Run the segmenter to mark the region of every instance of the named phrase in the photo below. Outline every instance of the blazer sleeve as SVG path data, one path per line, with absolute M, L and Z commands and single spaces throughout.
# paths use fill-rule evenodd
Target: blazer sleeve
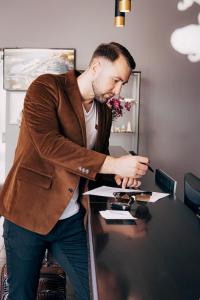
M 59 122 L 57 114 L 58 102 L 59 97 L 56 79 L 52 76 L 47 74 L 39 77 L 32 83 L 28 90 L 25 98 L 23 114 L 24 121 L 33 145 L 40 156 L 51 163 L 65 169 L 68 172 L 87 178 L 91 180 L 95 180 L 96 175 L 99 171 L 106 157 L 106 155 L 83 147 L 71 141 L 61 134 L 59 127 Z

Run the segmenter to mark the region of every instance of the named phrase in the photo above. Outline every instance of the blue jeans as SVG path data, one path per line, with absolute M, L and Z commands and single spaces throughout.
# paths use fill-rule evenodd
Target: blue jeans
M 48 248 L 51 252 L 53 256 L 65 271 L 74 287 L 77 300 L 89 300 L 88 269 L 88 254 L 86 233 L 83 222 L 83 211 L 82 207 L 77 214 L 64 220 L 59 220 L 51 231 L 46 235 L 38 234 L 23 228 L 5 219 L 4 224 L 4 233 L 3 233 L 5 245 L 7 262 L 9 290 L 9 300 L 34 300 L 36 299 L 39 276 L 41 265 L 44 257 L 45 251 Z

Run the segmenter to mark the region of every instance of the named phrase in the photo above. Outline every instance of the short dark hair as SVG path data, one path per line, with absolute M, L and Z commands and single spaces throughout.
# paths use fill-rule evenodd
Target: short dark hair
M 121 44 L 114 42 L 113 42 L 106 44 L 104 43 L 100 44 L 93 53 L 91 61 L 95 58 L 98 57 L 103 57 L 113 62 L 121 55 L 125 58 L 129 66 L 132 70 L 135 69 L 136 65 L 136 64 L 132 56 L 128 50 L 128 49 L 121 45 Z

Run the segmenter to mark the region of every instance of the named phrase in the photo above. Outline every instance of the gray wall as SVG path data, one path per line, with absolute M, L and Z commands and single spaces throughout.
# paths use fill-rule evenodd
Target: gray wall
M 82 69 L 86 67 L 93 50 L 101 42 L 117 41 L 127 46 L 137 61 L 137 69 L 142 71 L 141 109 L 140 122 L 140 153 L 149 156 L 154 167 L 163 168 L 179 181 L 179 191 L 182 191 L 183 175 L 186 171 L 191 171 L 200 176 L 200 140 L 199 136 L 200 120 L 200 62 L 196 63 L 189 62 L 186 57 L 175 52 L 170 45 L 170 35 L 176 28 L 197 22 L 197 17 L 200 7 L 196 4 L 184 12 L 177 11 L 177 1 L 169 0 L 147 0 L 133 1 L 133 11 L 126 17 L 126 28 L 117 28 L 113 27 L 114 0 L 78 0 L 74 1 L 64 0 L 33 0 L 4 0 L 0 0 L 0 48 L 13 47 L 74 47 L 77 51 L 77 68 Z

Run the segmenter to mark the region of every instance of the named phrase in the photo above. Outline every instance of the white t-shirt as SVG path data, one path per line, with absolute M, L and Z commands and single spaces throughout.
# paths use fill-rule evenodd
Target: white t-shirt
M 97 136 L 97 132 L 98 118 L 97 109 L 95 101 L 93 101 L 92 105 L 89 111 L 87 112 L 83 105 L 83 110 L 85 118 L 86 130 L 87 145 L 87 149 L 91 149 L 94 147 L 96 140 Z M 75 188 L 72 198 L 59 219 L 64 219 L 69 217 L 75 214 L 79 211 L 79 205 L 77 201 L 79 194 L 79 184 Z

